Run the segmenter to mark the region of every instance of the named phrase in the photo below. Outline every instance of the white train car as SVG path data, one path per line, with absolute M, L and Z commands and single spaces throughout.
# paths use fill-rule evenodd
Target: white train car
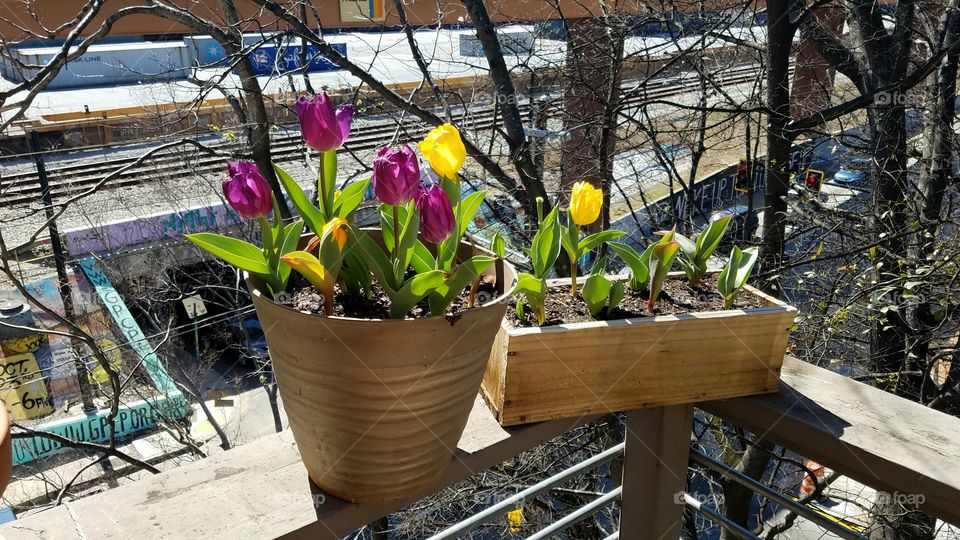
M 185 78 L 189 74 L 190 62 L 187 46 L 181 41 L 165 42 L 142 42 L 93 45 L 85 53 L 68 63 L 53 80 L 47 89 L 60 89 L 136 83 Z M 14 53 L 22 63 L 35 66 L 26 70 L 26 77 L 31 75 L 50 62 L 60 51 L 59 47 L 18 48 Z M 11 73 L 13 79 L 21 78 L 19 74 Z

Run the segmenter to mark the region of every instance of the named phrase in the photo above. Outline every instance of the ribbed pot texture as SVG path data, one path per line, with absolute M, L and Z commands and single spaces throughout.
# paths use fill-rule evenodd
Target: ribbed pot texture
M 488 357 L 516 279 L 514 268 L 504 262 L 500 296 L 492 302 L 450 318 L 432 317 L 413 320 L 370 320 L 323 316 L 300 312 L 271 300 L 265 286 L 253 277 L 248 279 L 257 314 L 264 330 L 282 400 L 304 464 L 312 481 L 326 492 L 357 504 L 410 499 L 427 492 L 439 479 L 450 462 L 477 395 Z

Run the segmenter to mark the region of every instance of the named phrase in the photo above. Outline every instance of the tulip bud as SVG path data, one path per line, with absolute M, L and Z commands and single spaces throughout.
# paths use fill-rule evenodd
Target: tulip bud
M 242 217 L 246 219 L 257 219 L 268 215 L 272 209 L 272 190 L 253 161 L 243 161 L 227 162 L 229 174 L 222 182 L 222 188 L 226 199 L 230 206 Z
M 575 224 L 579 226 L 589 225 L 598 219 L 603 202 L 603 192 L 586 181 L 579 181 L 574 184 L 571 192 L 569 213 Z
M 336 244 L 341 252 L 342 252 L 348 240 L 347 221 L 336 216 L 323 227 L 323 235 L 325 236 L 329 234 Z
M 389 147 L 382 148 L 378 153 L 373 165 L 373 173 L 371 179 L 375 195 L 382 203 L 397 206 L 405 204 L 414 199 L 419 190 L 420 172 L 417 156 L 409 146 L 405 145 L 398 150 L 394 150 Z
M 310 97 L 302 96 L 297 100 L 296 109 L 301 128 L 302 135 L 308 146 L 320 152 L 326 152 L 340 148 L 349 135 L 352 117 L 357 109 L 352 105 L 343 105 L 335 110 L 328 95 L 324 92 Z
M 435 244 L 441 243 L 451 235 L 456 226 L 456 222 L 450 201 L 440 186 L 433 185 L 421 190 L 416 205 L 420 215 L 420 234 L 428 241 Z
M 455 179 L 466 158 L 466 150 L 458 130 L 452 124 L 446 123 L 431 130 L 425 138 L 418 146 L 421 153 L 438 175 L 448 179 Z

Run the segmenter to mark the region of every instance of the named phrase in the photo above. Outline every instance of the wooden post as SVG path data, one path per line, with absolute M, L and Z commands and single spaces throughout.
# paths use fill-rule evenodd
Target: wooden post
M 686 483 L 693 410 L 692 405 L 677 405 L 673 406 L 636 410 L 627 413 L 621 501 L 620 538 L 629 539 L 679 539 L 684 508 L 683 499 Z

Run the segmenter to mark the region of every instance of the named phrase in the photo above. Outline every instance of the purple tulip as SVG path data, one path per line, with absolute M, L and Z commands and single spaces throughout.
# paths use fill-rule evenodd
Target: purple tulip
M 435 244 L 441 243 L 451 235 L 455 227 L 456 223 L 451 204 L 447 196 L 439 185 L 434 184 L 422 190 L 419 195 L 416 206 L 420 213 L 420 234 L 428 241 Z
M 373 165 L 373 173 L 371 178 L 375 195 L 382 203 L 395 206 L 405 204 L 414 198 L 419 191 L 420 171 L 417 157 L 412 149 L 404 144 L 397 152 L 389 147 L 382 148 L 378 153 Z
M 222 182 L 222 189 L 229 205 L 242 217 L 246 219 L 256 219 L 268 215 L 272 209 L 272 190 L 253 161 L 243 161 L 227 162 L 229 174 Z
M 349 104 L 341 106 L 334 110 L 332 103 L 328 95 L 324 92 L 310 97 L 302 96 L 297 100 L 296 109 L 304 139 L 308 146 L 320 152 L 324 152 L 338 149 L 349 136 L 352 117 L 356 112 L 356 108 Z

